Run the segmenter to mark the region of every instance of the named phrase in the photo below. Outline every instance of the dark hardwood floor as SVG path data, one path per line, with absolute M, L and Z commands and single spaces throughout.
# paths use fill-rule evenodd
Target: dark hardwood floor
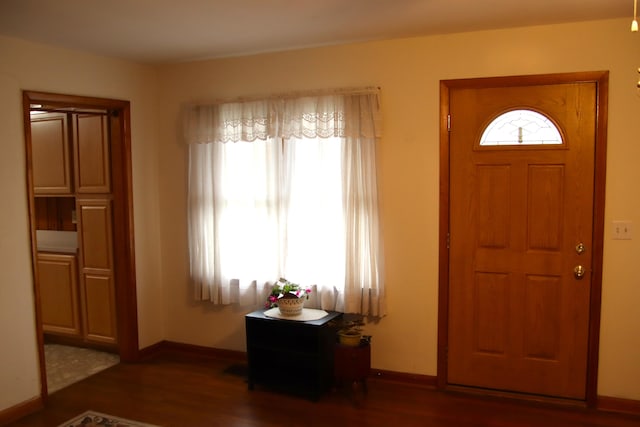
M 368 393 L 351 393 L 348 388 L 329 391 L 316 402 L 290 395 L 278 393 L 260 386 L 251 391 L 247 389 L 245 373 L 246 367 L 240 362 L 187 357 L 176 354 L 165 354 L 143 363 L 118 365 L 52 394 L 47 401 L 45 409 L 11 424 L 9 426 L 53 427 L 87 410 L 92 410 L 130 419 L 162 426 L 183 427 L 200 427 L 335 426 L 402 427 L 409 426 L 494 427 L 640 427 L 640 417 L 539 403 L 528 403 L 506 399 L 490 398 L 436 391 L 431 389 L 372 378 L 368 382 Z

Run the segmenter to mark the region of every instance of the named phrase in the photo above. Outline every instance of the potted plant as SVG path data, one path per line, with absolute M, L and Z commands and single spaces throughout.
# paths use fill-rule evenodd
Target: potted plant
M 287 316 L 293 316 L 301 313 L 306 299 L 308 299 L 311 289 L 289 281 L 281 277 L 275 284 L 265 304 L 265 308 L 272 308 L 277 307 L 282 315 Z
M 363 320 L 363 316 L 358 314 L 359 315 L 346 315 L 339 327 L 337 334 L 339 343 L 348 346 L 359 346 L 362 340 L 369 342 L 371 336 L 362 336 L 362 328 L 365 324 Z

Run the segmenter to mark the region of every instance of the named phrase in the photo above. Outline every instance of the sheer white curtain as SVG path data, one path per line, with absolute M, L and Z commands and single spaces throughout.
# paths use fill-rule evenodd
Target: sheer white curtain
M 246 305 L 263 304 L 271 286 L 280 277 L 315 288 L 307 306 L 377 316 L 386 315 L 381 232 L 378 211 L 376 157 L 376 139 L 379 135 L 379 101 L 377 89 L 314 95 L 293 96 L 187 107 L 185 118 L 185 133 L 189 148 L 189 187 L 188 202 L 190 265 L 195 299 L 222 304 L 238 303 Z

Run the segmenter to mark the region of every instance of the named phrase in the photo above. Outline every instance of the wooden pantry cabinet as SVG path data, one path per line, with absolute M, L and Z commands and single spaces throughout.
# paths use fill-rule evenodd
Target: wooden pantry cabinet
M 41 302 L 43 330 L 47 334 L 74 338 L 82 342 L 109 346 L 118 344 L 117 328 L 113 241 L 113 225 L 109 122 L 108 114 L 67 112 L 34 113 L 31 117 L 31 154 L 37 228 L 55 231 L 73 229 L 77 231 L 78 243 L 77 255 L 49 253 L 38 253 L 37 266 L 37 278 Z

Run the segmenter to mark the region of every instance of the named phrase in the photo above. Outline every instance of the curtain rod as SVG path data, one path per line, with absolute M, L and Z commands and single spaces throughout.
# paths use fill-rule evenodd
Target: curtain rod
M 311 96 L 317 96 L 341 94 L 346 95 L 360 95 L 377 93 L 382 89 L 378 86 L 368 86 L 364 87 L 358 87 L 312 90 L 284 92 L 285 93 L 267 95 L 243 96 L 228 98 L 220 98 L 208 101 L 195 102 L 191 104 L 195 106 L 212 105 L 216 105 L 230 103 L 235 103 L 265 100 L 286 99 L 299 98 Z

